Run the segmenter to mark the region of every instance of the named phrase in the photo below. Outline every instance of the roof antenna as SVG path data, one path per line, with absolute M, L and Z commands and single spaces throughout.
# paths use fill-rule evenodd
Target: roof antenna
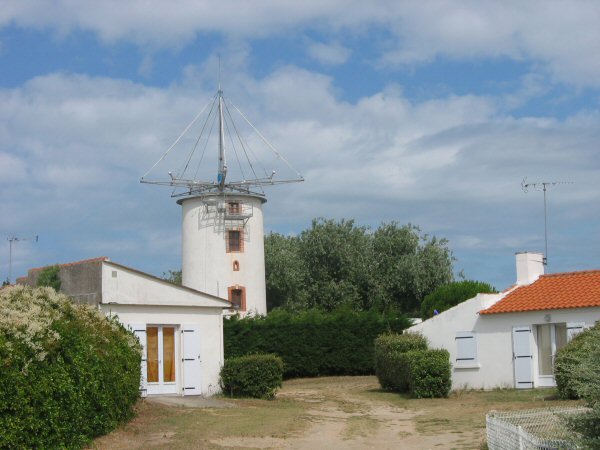
M 33 240 L 38 243 L 38 235 L 34 236 L 35 237 L 20 238 L 13 235 L 14 236 L 12 236 L 6 239 L 9 241 L 9 270 L 8 277 L 6 281 L 10 284 L 12 277 L 12 251 L 13 243 L 16 242 L 26 241 Z
M 537 182 L 527 183 L 527 177 L 525 177 L 521 183 L 522 190 L 527 194 L 530 188 L 539 191 L 543 191 L 544 205 L 544 231 L 545 249 L 545 253 L 543 259 L 543 264 L 547 266 L 548 264 L 548 255 L 547 232 L 547 206 L 546 193 L 549 188 L 555 187 L 559 185 L 566 184 L 574 184 L 574 182 L 570 181 Z

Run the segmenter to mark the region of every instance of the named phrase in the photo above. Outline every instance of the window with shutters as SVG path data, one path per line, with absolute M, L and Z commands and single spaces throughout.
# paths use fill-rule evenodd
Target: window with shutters
M 232 305 L 233 309 L 241 311 L 246 311 L 246 300 L 245 287 L 240 286 L 236 285 L 228 288 L 228 298 Z
M 243 234 L 242 230 L 238 229 L 229 229 L 226 233 L 226 250 L 228 253 L 239 252 L 243 252 Z
M 476 336 L 474 332 L 457 332 L 455 337 L 457 353 L 455 362 L 456 366 L 470 366 L 478 364 L 477 355 L 477 349 Z

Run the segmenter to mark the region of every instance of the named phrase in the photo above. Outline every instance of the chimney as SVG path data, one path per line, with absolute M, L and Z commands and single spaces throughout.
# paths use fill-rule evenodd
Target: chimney
M 516 261 L 517 285 L 522 286 L 531 284 L 539 278 L 539 276 L 544 274 L 544 261 L 543 254 L 539 253 L 525 252 L 518 252 L 516 255 Z

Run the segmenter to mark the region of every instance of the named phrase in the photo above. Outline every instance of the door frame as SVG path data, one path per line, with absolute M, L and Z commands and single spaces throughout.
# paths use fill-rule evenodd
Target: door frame
M 161 324 L 147 323 L 146 330 L 151 327 L 158 328 L 157 336 L 158 344 L 158 355 L 159 361 L 158 368 L 159 382 L 153 382 L 147 381 L 147 368 L 145 373 L 146 381 L 147 395 L 166 394 L 176 395 L 179 394 L 179 386 L 181 378 L 180 349 L 181 348 L 179 334 L 180 326 L 176 324 Z M 174 333 L 173 337 L 174 341 L 174 350 L 175 382 L 166 382 L 163 380 L 164 374 L 164 347 L 163 328 L 174 328 Z M 148 360 L 148 345 L 146 345 L 145 355 Z

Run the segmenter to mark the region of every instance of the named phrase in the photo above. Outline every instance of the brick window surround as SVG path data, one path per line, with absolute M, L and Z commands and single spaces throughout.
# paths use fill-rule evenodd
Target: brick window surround
M 233 303 L 233 308 L 240 311 L 246 311 L 246 294 L 245 287 L 237 285 L 228 288 L 228 297 L 229 301 Z
M 226 232 L 226 253 L 240 253 L 244 252 L 243 229 L 227 229 Z

